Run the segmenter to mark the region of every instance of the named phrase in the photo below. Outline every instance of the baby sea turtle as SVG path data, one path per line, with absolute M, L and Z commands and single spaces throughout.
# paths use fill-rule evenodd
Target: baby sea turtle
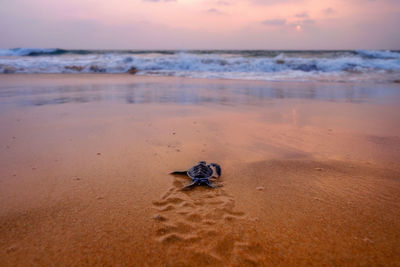
M 221 176 L 221 168 L 219 164 L 213 163 L 208 164 L 204 161 L 200 161 L 199 163 L 188 170 L 186 171 L 177 171 L 170 173 L 173 175 L 186 175 L 190 178 L 192 179 L 192 183 L 182 188 L 182 190 L 187 190 L 192 188 L 197 185 L 205 185 L 213 188 L 218 187 L 220 187 L 220 185 L 215 185 L 208 179 L 217 178 Z

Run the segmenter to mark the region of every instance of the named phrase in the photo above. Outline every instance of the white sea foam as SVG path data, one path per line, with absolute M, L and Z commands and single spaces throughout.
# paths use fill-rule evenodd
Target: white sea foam
M 91 73 L 95 72 L 114 73 L 124 73 L 133 67 L 137 68 L 142 75 L 166 75 L 203 78 L 216 78 L 270 80 L 287 80 L 332 79 L 336 77 L 343 79 L 350 76 L 356 80 L 362 80 L 379 75 L 383 80 L 390 79 L 400 73 L 400 53 L 395 51 L 369 51 L 365 50 L 355 51 L 189 51 L 185 52 L 165 51 L 101 51 L 79 50 L 45 49 L 24 49 L 0 50 L 0 73 Z
M 376 50 L 356 50 L 357 53 L 364 56 L 369 57 L 375 58 L 392 59 L 400 59 L 400 52 L 391 51 L 387 50 L 386 51 Z
M 43 54 L 49 54 L 53 53 L 57 51 L 63 51 L 59 49 L 44 49 L 24 48 L 15 48 L 13 49 L 6 49 L 4 50 L 0 49 L 0 56 L 25 56 Z

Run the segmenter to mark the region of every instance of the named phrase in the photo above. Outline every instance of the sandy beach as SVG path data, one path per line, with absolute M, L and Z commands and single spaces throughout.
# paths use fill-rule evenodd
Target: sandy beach
M 0 266 L 321 266 L 400 266 L 400 86 L 394 83 L 263 82 L 169 77 L 144 77 L 125 74 L 17 74 L 0 76 Z M 197 187 L 189 191 L 180 190 L 190 179 L 169 175 L 171 171 L 187 169 L 201 160 L 222 165 L 221 188 Z

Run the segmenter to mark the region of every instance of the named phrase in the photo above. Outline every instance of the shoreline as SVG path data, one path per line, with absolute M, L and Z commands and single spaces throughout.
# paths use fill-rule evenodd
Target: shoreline
M 131 76 L 140 79 L 153 79 L 153 78 L 182 80 L 182 79 L 190 81 L 203 81 L 230 82 L 248 83 L 263 84 L 278 84 L 282 83 L 287 84 L 303 84 L 307 83 L 320 84 L 334 84 L 343 85 L 347 84 L 352 85 L 374 84 L 391 85 L 398 86 L 400 80 L 388 80 L 384 81 L 376 80 L 352 80 L 348 79 L 347 81 L 339 80 L 341 81 L 329 80 L 271 80 L 249 79 L 218 78 L 197 78 L 181 76 L 157 75 L 147 75 L 123 73 L 6 73 L 0 73 L 0 79 L 8 79 L 16 76 L 21 77 L 32 78 L 36 79 L 37 78 L 41 79 L 46 78 L 59 78 L 56 76 L 61 76 L 65 78 L 69 78 L 75 76 L 81 78 L 88 78 L 99 77 L 106 78 L 115 77 L 120 79 L 122 78 L 126 78 Z

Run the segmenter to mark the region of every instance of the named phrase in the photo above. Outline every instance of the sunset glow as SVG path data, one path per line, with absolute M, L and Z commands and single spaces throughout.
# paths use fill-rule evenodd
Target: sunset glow
M 246 48 L 277 49 L 352 49 L 356 48 L 373 49 L 398 49 L 400 42 L 398 31 L 400 24 L 400 2 L 393 0 L 376 1 L 370 0 L 330 0 L 326 1 L 308 0 L 173 0 L 139 0 L 133 1 L 123 0 L 107 1 L 82 0 L 57 1 L 43 0 L 15 0 L 3 2 L 0 17 L 1 48 L 20 47 L 110 48 L 141 48 L 188 49 L 199 48 L 242 49 Z M 304 36 L 300 39 L 294 32 L 304 31 Z

